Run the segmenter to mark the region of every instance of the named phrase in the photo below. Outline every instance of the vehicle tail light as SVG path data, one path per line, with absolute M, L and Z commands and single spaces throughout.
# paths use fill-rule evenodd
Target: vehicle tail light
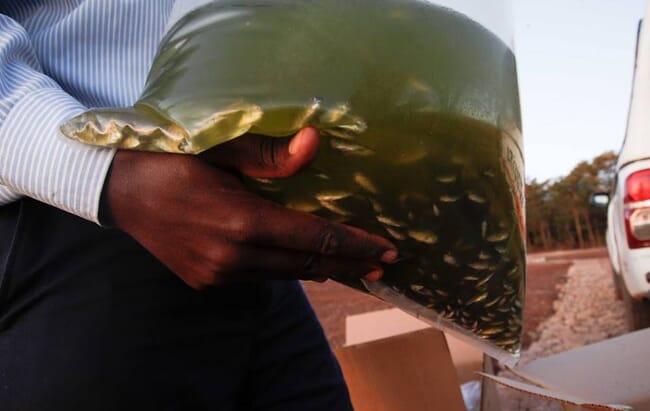
M 650 247 L 650 170 L 644 170 L 633 173 L 629 176 L 626 182 L 624 204 L 624 214 L 628 246 L 632 249 L 644 247 Z

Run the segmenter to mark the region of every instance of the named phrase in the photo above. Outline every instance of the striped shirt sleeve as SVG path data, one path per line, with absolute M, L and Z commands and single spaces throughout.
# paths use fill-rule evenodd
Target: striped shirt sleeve
M 21 195 L 13 191 L 7 187 L 2 185 L 0 185 L 0 205 L 7 204 L 17 200 L 21 197 Z
M 0 5 L 0 206 L 24 196 L 29 196 L 97 223 L 100 197 L 107 171 L 115 151 L 88 146 L 65 139 L 58 131 L 59 125 L 87 108 L 102 107 L 129 107 L 136 101 L 142 90 L 159 42 L 163 35 L 172 8 L 178 4 L 173 0 L 1 0 Z M 194 0 L 179 0 L 179 4 Z
M 84 106 L 66 92 L 52 79 L 44 74 L 30 41 L 30 37 L 22 26 L 8 16 L 0 14 L 0 206 L 25 195 L 98 223 L 98 207 L 104 179 L 114 154 L 114 150 L 95 148 L 65 139 L 58 130 L 60 124 L 65 120 L 85 110 Z

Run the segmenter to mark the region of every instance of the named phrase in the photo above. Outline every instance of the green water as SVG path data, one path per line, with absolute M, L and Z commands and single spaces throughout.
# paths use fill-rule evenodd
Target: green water
M 399 248 L 401 259 L 397 264 L 387 266 L 382 282 L 481 337 L 513 353 L 518 352 L 520 345 L 522 308 L 524 296 L 525 256 L 517 194 L 511 189 L 514 173 L 507 165 L 513 138 L 497 128 L 475 120 L 447 115 L 432 115 L 411 123 L 411 128 L 386 126 L 375 130 L 371 127 L 355 141 L 325 138 L 314 166 L 297 176 L 282 180 L 259 180 L 250 182 L 252 187 L 263 195 L 296 209 L 313 213 L 332 220 L 356 226 L 391 239 Z M 359 288 L 359 283 L 338 277 L 340 282 Z
M 188 15 L 165 39 L 151 70 L 146 89 L 136 107 L 149 107 L 188 132 L 190 137 L 181 151 L 198 152 L 248 131 L 275 136 L 289 135 L 305 125 L 313 125 L 323 129 L 340 128 L 340 132 L 354 134 L 368 127 L 380 127 L 389 120 L 401 124 L 410 124 L 421 114 L 445 112 L 464 115 L 501 127 L 521 129 L 514 56 L 508 47 L 490 32 L 462 15 L 421 1 L 393 0 L 328 0 L 232 1 L 222 0 Z

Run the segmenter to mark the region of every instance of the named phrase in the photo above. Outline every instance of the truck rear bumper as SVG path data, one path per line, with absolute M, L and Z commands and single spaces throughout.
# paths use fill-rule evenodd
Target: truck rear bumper
M 629 293 L 632 297 L 637 299 L 646 298 L 650 298 L 650 248 L 643 248 L 635 250 L 627 250 L 627 258 L 623 259 L 622 269 L 623 279 L 626 287 Z

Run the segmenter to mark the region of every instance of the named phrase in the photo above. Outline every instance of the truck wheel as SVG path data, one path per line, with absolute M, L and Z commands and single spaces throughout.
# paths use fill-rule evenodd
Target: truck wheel
M 625 306 L 626 320 L 629 330 L 632 331 L 650 327 L 650 301 L 646 300 L 638 300 L 632 297 L 621 280 L 620 288 Z
M 611 270 L 612 280 L 614 288 L 616 300 L 620 300 L 619 301 L 623 299 L 622 289 L 624 286 L 622 283 L 621 276 L 615 272 L 613 267 L 612 265 Z

